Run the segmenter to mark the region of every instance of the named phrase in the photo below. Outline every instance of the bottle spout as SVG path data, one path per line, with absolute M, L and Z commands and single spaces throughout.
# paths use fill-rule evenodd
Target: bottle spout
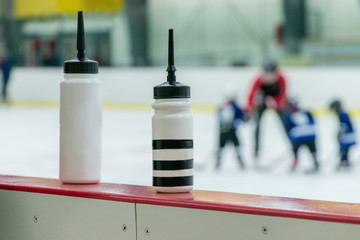
M 173 29 L 169 29 L 168 49 L 168 66 L 166 71 L 168 72 L 167 80 L 169 84 L 174 85 L 176 82 L 176 78 L 175 73 L 176 69 L 174 63 L 174 44 Z
M 77 57 L 79 60 L 83 60 L 85 57 L 85 44 L 84 27 L 83 13 L 84 12 L 80 11 L 78 13 L 78 18 L 77 35 Z
M 83 12 L 79 10 L 78 15 L 77 36 L 77 43 L 76 47 L 77 51 L 77 58 L 72 59 L 64 62 L 64 73 L 68 74 L 70 73 L 74 73 L 79 74 L 77 73 L 92 74 L 97 74 L 98 72 L 98 62 L 87 58 L 85 58 L 85 44 L 84 25 Z

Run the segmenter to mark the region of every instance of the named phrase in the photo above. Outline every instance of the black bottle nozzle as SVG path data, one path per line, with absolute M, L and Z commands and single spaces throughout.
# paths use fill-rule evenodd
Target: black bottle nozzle
M 168 66 L 166 70 L 168 72 L 167 81 L 161 84 L 154 87 L 154 99 L 167 99 L 186 98 L 190 98 L 190 87 L 181 83 L 176 81 L 176 78 L 175 73 L 176 69 L 174 63 L 174 42 L 173 29 L 169 29 L 169 33 L 168 54 Z
M 82 11 L 78 11 L 78 18 L 77 35 L 77 58 L 81 60 L 85 58 L 85 45 L 84 28 L 83 13 Z
M 83 12 L 79 10 L 78 15 L 77 37 L 77 47 L 76 45 L 77 53 L 77 58 L 72 59 L 64 62 L 64 73 L 69 74 L 67 73 L 86 74 L 97 74 L 98 72 L 98 62 L 85 58 L 85 44 L 84 27 Z
M 168 66 L 166 72 L 167 70 L 168 74 L 167 79 L 168 83 L 172 85 L 176 83 L 176 78 L 175 73 L 176 69 L 174 63 L 174 44 L 173 29 L 169 29 L 168 55 Z

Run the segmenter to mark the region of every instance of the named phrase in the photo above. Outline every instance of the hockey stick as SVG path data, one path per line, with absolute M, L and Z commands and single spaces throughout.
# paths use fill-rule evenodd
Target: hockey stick
M 257 161 L 255 164 L 255 170 L 263 172 L 270 172 L 274 170 L 277 167 L 289 159 L 287 157 L 288 153 L 287 151 L 283 151 L 277 156 L 270 160 L 270 162 L 264 165 L 259 165 Z
M 212 160 L 216 159 L 213 157 L 217 154 L 212 149 L 200 163 L 195 163 L 194 168 L 195 171 L 205 171 L 207 169 L 211 162 L 215 162 Z

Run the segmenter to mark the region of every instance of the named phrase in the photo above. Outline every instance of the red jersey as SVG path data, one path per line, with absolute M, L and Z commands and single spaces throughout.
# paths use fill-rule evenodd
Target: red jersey
M 264 74 L 262 74 L 256 78 L 256 79 L 251 88 L 250 93 L 248 97 L 248 101 L 247 106 L 248 110 L 253 110 L 258 106 L 255 99 L 257 97 L 260 95 L 263 98 L 269 96 L 273 97 L 277 105 L 276 110 L 282 110 L 285 106 L 287 101 L 286 90 L 286 81 L 283 75 L 278 72 L 276 72 L 277 77 L 277 81 L 275 83 L 269 84 L 264 84 L 262 81 L 263 76 L 264 78 Z

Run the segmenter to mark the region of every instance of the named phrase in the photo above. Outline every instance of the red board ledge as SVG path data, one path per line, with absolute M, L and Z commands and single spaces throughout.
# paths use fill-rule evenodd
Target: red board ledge
M 73 197 L 89 198 L 105 200 L 166 206 L 198 209 L 229 212 L 260 215 L 303 219 L 356 224 L 360 224 L 360 204 L 323 201 L 289 198 L 253 195 L 210 191 L 193 190 L 193 192 L 184 194 L 159 194 L 154 191 L 152 187 L 146 186 L 128 185 L 122 184 L 104 183 L 84 185 L 77 185 L 63 184 L 57 179 L 38 178 L 6 175 L 0 175 L 0 189 L 7 190 L 59 195 Z

